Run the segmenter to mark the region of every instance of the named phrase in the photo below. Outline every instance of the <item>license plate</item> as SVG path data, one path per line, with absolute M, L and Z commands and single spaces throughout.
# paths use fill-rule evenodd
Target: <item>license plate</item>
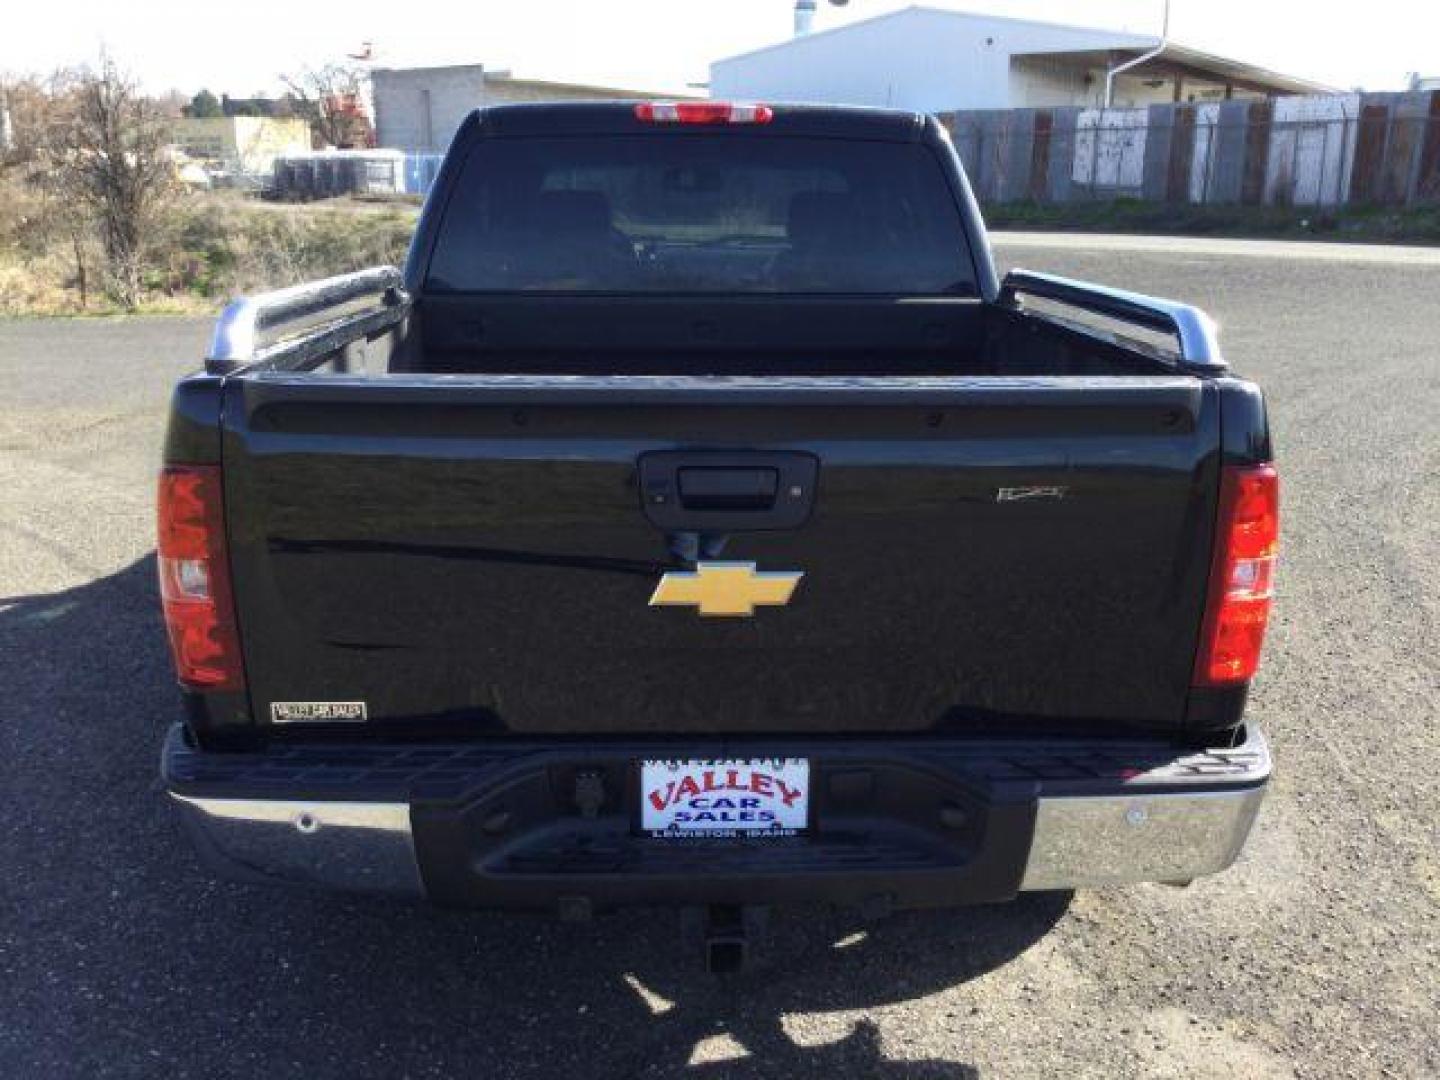
M 645 760 L 641 768 L 641 829 L 647 835 L 661 837 L 770 837 L 798 835 L 807 827 L 810 771 L 807 758 L 728 760 Z

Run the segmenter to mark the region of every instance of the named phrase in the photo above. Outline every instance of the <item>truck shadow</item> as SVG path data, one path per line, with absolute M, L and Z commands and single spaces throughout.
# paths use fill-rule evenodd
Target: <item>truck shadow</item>
M 227 884 L 210 880 L 192 856 L 156 782 L 156 752 L 165 728 L 178 714 L 155 596 L 153 556 L 112 575 L 60 593 L 0 599 L 0 675 L 9 713 L 0 728 L 0 780 L 9 808 L 0 826 L 0 938 L 24 1046 L 0 1042 L 0 1075 L 121 1075 L 242 1073 L 318 1077 L 383 1075 L 596 1076 L 831 1075 L 969 1077 L 979 1074 L 963 1060 L 973 1015 L 949 990 L 1011 961 L 1049 933 L 1070 906 L 1069 894 L 1029 895 L 1010 905 L 897 915 L 867 927 L 829 911 L 776 911 L 760 968 L 722 980 L 706 974 L 673 912 L 631 911 L 572 926 L 541 918 L 448 912 L 397 902 Z M 924 1000 L 926 1047 L 905 1058 L 874 1021 L 835 1015 Z

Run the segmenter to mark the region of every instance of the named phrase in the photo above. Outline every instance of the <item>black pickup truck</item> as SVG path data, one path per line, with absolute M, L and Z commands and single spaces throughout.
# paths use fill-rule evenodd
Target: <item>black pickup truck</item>
M 1229 866 L 1245 841 L 1272 768 L 1264 737 L 1242 716 L 1271 601 L 1278 493 L 1262 394 L 1223 363 L 1210 319 L 1184 304 L 1019 270 L 998 281 L 978 209 L 943 126 L 914 113 L 708 103 L 511 106 L 477 111 L 461 127 L 423 212 L 407 262 L 236 301 L 222 316 L 205 369 L 177 386 L 160 482 L 158 561 L 164 610 L 186 710 L 163 744 L 162 777 L 203 855 L 228 876 L 420 895 L 447 906 L 548 910 L 572 919 L 624 904 L 672 905 L 710 914 L 715 963 L 733 955 L 748 912 L 783 902 L 832 902 L 882 910 L 1000 900 L 1024 891 L 1191 879 Z

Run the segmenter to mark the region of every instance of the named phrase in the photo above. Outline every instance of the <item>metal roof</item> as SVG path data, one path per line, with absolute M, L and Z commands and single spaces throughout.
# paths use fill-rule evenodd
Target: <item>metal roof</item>
M 922 14 L 964 20 L 980 20 L 1091 35 L 1100 39 L 1100 48 L 1088 50 L 1035 50 L 1012 53 L 1014 57 L 1086 58 L 1101 68 L 1139 56 L 1155 47 L 1158 38 L 1105 28 L 1019 18 L 918 4 L 775 43 L 714 61 L 721 64 L 821 40 L 861 32 L 872 25 Z M 1172 42 L 1157 59 L 1130 70 L 1127 75 L 1179 72 L 1194 77 L 1272 93 L 1311 94 L 1335 92 L 1336 88 L 1319 82 L 1277 72 L 1239 60 L 1224 57 Z
M 658 90 L 638 90 L 590 84 L 516 76 L 510 70 L 488 68 L 482 63 L 427 65 L 400 67 L 377 67 L 372 69 L 372 75 L 417 78 L 454 71 L 465 71 L 479 74 L 487 84 L 526 88 L 538 91 L 555 90 L 589 93 L 598 99 L 605 98 L 620 100 L 652 99 L 685 100 L 695 96 Z
M 1217 83 L 1230 83 L 1243 88 L 1267 92 L 1303 95 L 1335 92 L 1337 88 L 1315 81 L 1280 73 L 1246 62 L 1216 55 L 1170 41 L 1162 54 L 1124 73 L 1130 77 L 1176 73 Z M 1102 50 L 1073 51 L 1043 50 L 1014 53 L 1015 57 L 1044 57 L 1048 59 L 1076 59 L 1102 69 L 1141 55 L 1150 50 L 1128 46 Z

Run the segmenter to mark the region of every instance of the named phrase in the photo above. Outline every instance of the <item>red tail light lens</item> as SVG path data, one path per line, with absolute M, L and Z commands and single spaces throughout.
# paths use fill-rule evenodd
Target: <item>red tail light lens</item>
M 1278 475 L 1272 465 L 1224 467 L 1221 478 L 1219 512 L 1208 601 L 1194 677 L 1197 686 L 1227 686 L 1249 681 L 1256 672 L 1272 603 L 1279 534 L 1278 501 Z
M 724 102 L 646 102 L 635 105 L 635 115 L 640 121 L 654 123 L 708 124 L 765 124 L 773 120 L 773 110 L 766 105 L 735 104 Z
M 179 466 L 164 468 L 159 479 L 157 558 L 162 605 L 174 664 L 180 683 L 201 690 L 239 690 L 244 682 L 225 548 L 221 470 L 214 466 Z

